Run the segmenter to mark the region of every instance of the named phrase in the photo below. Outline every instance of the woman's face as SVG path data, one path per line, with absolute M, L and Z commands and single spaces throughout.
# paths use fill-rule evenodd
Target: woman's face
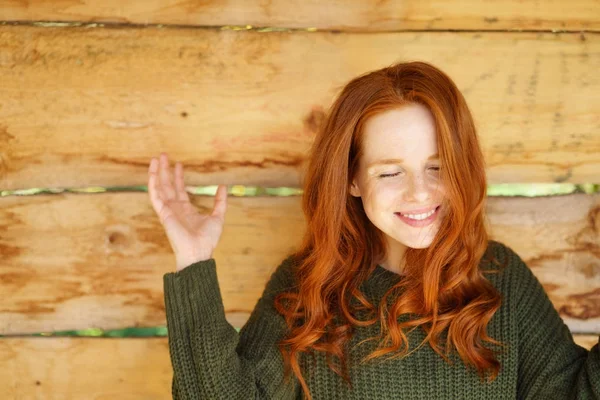
M 424 105 L 412 103 L 404 107 L 387 111 L 369 118 L 364 126 L 364 142 L 363 155 L 359 163 L 359 169 L 350 189 L 351 196 L 360 197 L 367 216 L 373 224 L 387 235 L 388 254 L 396 254 L 392 258 L 396 261 L 406 248 L 425 248 L 430 245 L 438 230 L 446 210 L 438 208 L 442 203 L 445 193 L 440 180 L 440 166 L 434 120 L 429 110 Z M 413 218 L 426 218 L 420 221 L 407 216 L 402 217 L 399 213 L 412 214 Z

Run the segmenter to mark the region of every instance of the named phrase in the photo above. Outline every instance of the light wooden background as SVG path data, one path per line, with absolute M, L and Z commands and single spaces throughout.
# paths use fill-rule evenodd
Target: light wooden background
M 41 187 L 68 188 L 146 185 L 149 160 L 163 151 L 185 165 L 187 186 L 227 185 L 299 186 L 302 166 L 324 111 L 345 83 L 358 74 L 399 61 L 426 60 L 450 74 L 465 95 L 475 117 L 487 161 L 489 183 L 600 183 L 600 11 L 595 0 L 528 2 L 509 0 L 484 3 L 462 0 L 247 2 L 110 1 L 98 2 L 2 2 L 0 12 L 0 191 Z M 22 334 L 93 328 L 109 329 L 166 325 L 161 276 L 175 269 L 174 257 L 145 191 L 0 196 L 0 335 L 16 335 L 0 339 L 0 392 L 10 399 L 170 399 L 172 373 L 166 338 L 124 338 L 26 337 Z M 600 193 L 534 198 L 490 197 L 488 211 L 492 237 L 511 246 L 538 276 L 579 344 L 589 349 L 597 342 L 600 331 Z M 215 256 L 227 317 L 236 328 L 243 325 L 274 268 L 299 244 L 304 224 L 299 197 L 230 197 L 225 229 Z M 212 208 L 213 196 L 193 196 L 194 203 L 205 213 Z

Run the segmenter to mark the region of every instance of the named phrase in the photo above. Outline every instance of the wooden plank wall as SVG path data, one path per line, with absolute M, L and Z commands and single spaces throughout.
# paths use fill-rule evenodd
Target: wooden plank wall
M 490 183 L 600 183 L 600 13 L 594 0 L 546 2 L 544 6 L 512 0 L 478 4 L 464 1 L 305 1 L 292 6 L 283 1 L 196 2 L 111 0 L 100 3 L 48 1 L 33 5 L 14 1 L 0 6 L 0 190 L 146 185 L 148 161 L 162 150 L 186 166 L 186 185 L 235 185 L 298 186 L 307 151 L 326 108 L 341 88 L 352 76 L 401 60 L 426 60 L 448 72 L 465 95 L 475 117 L 487 162 Z M 169 399 L 172 375 L 166 338 L 128 338 L 26 337 L 22 334 L 92 328 L 110 329 L 166 325 L 161 275 L 174 269 L 174 257 L 145 192 L 100 192 L 0 196 L 0 334 L 16 336 L 0 339 L 0 385 L 4 398 L 27 399 L 90 398 Z M 580 344 L 590 349 L 600 334 L 600 194 L 575 194 L 540 198 L 490 197 L 488 207 L 491 235 L 515 249 L 538 276 Z M 275 266 L 298 244 L 304 226 L 299 197 L 230 197 L 223 239 L 215 253 L 225 309 L 233 326 L 243 325 Z M 203 212 L 211 209 L 213 197 L 193 196 L 193 201 Z

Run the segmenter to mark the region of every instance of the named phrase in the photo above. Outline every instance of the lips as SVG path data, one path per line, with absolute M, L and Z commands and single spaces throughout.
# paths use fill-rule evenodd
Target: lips
M 439 208 L 439 205 L 437 206 L 427 208 L 423 208 L 414 210 L 399 212 L 396 213 L 407 214 L 420 214 L 427 213 L 435 209 Z
M 434 222 L 437 218 L 439 213 L 440 207 L 438 206 L 433 214 L 427 218 L 422 220 L 417 220 L 406 217 L 399 213 L 395 213 L 395 214 L 401 221 L 410 226 L 415 227 L 422 227 L 427 226 Z

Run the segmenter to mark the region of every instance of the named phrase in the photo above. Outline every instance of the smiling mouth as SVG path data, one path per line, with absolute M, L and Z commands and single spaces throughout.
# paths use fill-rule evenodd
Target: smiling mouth
M 439 205 L 433 208 L 430 208 L 425 211 L 420 211 L 402 212 L 396 212 L 403 215 L 405 216 L 412 215 L 428 214 L 432 212 L 437 210 L 441 205 Z
M 438 206 L 432 214 L 423 219 L 416 219 L 405 216 L 400 213 L 394 213 L 402 221 L 408 225 L 414 227 L 421 227 L 426 226 L 432 223 L 437 219 L 441 206 Z

